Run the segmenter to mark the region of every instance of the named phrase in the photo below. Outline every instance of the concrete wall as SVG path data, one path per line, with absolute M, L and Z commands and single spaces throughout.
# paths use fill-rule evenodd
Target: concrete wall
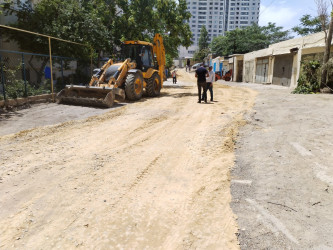
M 22 106 L 28 104 L 39 103 L 48 102 L 52 102 L 55 98 L 55 93 L 52 98 L 52 94 L 49 94 L 45 95 L 33 96 L 25 98 L 11 99 L 4 101 L 5 100 L 0 101 L 0 108 L 9 107 L 17 107 Z

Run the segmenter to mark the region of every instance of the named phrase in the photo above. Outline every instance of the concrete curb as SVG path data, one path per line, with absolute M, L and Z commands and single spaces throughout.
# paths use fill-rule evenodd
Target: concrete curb
M 17 107 L 22 106 L 26 104 L 30 104 L 47 102 L 51 102 L 53 101 L 52 94 L 43 94 L 45 95 L 32 96 L 24 98 L 11 99 L 5 100 L 0 101 L 0 108 L 9 107 Z M 55 100 L 55 98 L 56 94 L 53 94 Z

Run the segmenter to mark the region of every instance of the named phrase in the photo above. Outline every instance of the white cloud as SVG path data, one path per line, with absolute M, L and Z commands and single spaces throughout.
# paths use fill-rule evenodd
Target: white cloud
M 276 6 L 269 6 L 267 7 L 263 5 L 261 5 L 260 11 L 259 24 L 260 26 L 264 26 L 268 24 L 269 22 L 274 23 L 278 26 L 282 26 L 285 30 L 289 29 L 299 24 L 300 13 L 294 10 L 296 9 L 292 8 Z

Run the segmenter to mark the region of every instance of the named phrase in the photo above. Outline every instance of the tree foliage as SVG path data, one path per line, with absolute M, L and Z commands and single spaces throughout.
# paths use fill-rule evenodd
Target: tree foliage
M 179 54 L 177 49 L 180 44 L 186 47 L 191 46 L 191 33 L 189 25 L 184 21 L 188 21 L 191 15 L 187 10 L 186 1 L 182 0 L 178 1 L 174 0 L 116 0 L 118 6 L 121 10 L 121 14 L 115 20 L 115 33 L 116 41 L 125 40 L 144 40 L 151 41 L 155 33 L 161 33 L 163 36 L 166 51 L 171 57 L 175 57 Z
M 288 31 L 283 31 L 282 28 L 273 23 L 268 23 L 268 26 L 259 26 L 254 24 L 243 29 L 237 29 L 227 32 L 226 32 L 225 36 L 219 36 L 214 38 L 210 46 L 213 54 L 218 55 L 242 54 L 261 49 L 266 48 L 271 44 L 287 40 L 291 38 Z
M 199 47 L 197 51 L 194 53 L 193 57 L 194 61 L 203 61 L 205 57 L 207 57 L 210 53 L 209 45 L 208 40 L 209 42 L 209 36 L 207 30 L 205 26 L 202 26 L 200 33 L 199 41 L 198 43 Z
M 193 56 L 193 60 L 198 62 L 198 61 L 202 62 L 206 56 L 207 57 L 210 53 L 210 49 L 208 48 L 204 48 L 206 49 L 198 50 L 196 51 Z
M 191 45 L 191 32 L 188 24 L 184 23 L 190 19 L 185 0 L 74 0 L 42 0 L 36 4 L 33 8 L 24 1 L 13 0 L 9 3 L 5 4 L 5 11 L 7 15 L 15 13 L 19 19 L 11 26 L 89 45 L 98 52 L 104 51 L 112 55 L 114 45 L 118 45 L 123 40 L 135 40 L 137 39 L 151 41 L 155 33 L 161 33 L 165 41 L 166 52 L 173 57 L 177 56 L 177 47 L 180 45 L 187 46 Z M 23 50 L 37 51 L 41 53 L 47 52 L 47 39 L 15 32 L 10 32 L 9 38 L 17 41 Z M 70 55 L 75 56 L 89 53 L 89 51 L 77 46 L 70 46 L 64 43 L 56 42 L 58 46 L 54 46 L 54 53 L 61 55 Z M 17 1 L 18 7 L 15 11 L 13 7 Z
M 320 69 L 321 65 L 319 61 L 315 60 L 311 60 L 313 61 L 306 61 L 302 62 L 302 70 L 298 80 L 298 84 L 297 88 L 291 93 L 298 94 L 308 94 L 318 92 L 320 88 L 319 77 L 320 79 Z
M 200 33 L 199 42 L 198 41 L 199 49 L 200 51 L 204 49 L 207 49 L 209 46 L 209 42 L 208 44 L 209 38 L 208 32 L 205 26 L 202 26 Z
M 319 17 L 312 17 L 311 15 L 307 14 L 308 15 L 303 15 L 300 19 L 300 25 L 296 26 L 292 28 L 292 31 L 298 34 L 299 35 L 303 36 L 318 32 L 323 31 L 321 21 Z
M 17 18 L 17 22 L 10 25 L 14 27 L 52 36 L 88 45 L 94 48 L 98 51 L 103 50 L 112 50 L 112 35 L 109 31 L 104 15 L 100 15 L 101 11 L 105 12 L 106 7 L 103 1 L 98 0 L 86 1 L 81 2 L 76 0 L 42 0 L 32 8 L 30 4 L 22 1 L 18 1 L 18 6 L 14 9 L 14 3 L 12 2 L 5 5 L 6 15 L 16 14 Z M 14 31 L 9 31 L 9 39 L 17 41 L 21 49 L 41 53 L 48 53 L 48 40 L 47 38 Z M 89 48 L 52 40 L 53 45 L 52 48 L 54 54 L 69 56 L 74 56 L 87 55 L 91 52 Z

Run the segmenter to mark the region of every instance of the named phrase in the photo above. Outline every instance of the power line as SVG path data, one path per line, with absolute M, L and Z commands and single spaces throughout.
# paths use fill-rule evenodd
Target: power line
M 267 6 L 261 13 L 260 11 L 259 17 L 260 17 L 262 13 L 266 11 L 268 8 L 269 7 L 277 0 L 272 0 L 270 4 L 268 5 Z

